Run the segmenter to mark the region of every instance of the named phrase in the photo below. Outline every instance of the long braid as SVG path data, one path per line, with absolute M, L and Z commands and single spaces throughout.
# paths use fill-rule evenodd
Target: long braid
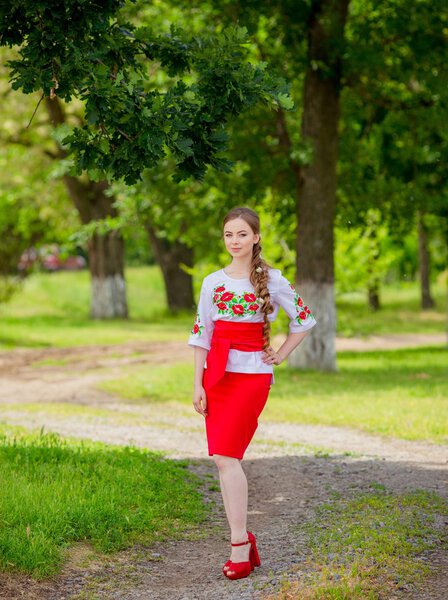
M 250 280 L 255 290 L 258 302 L 261 306 L 260 309 L 263 314 L 264 321 L 263 334 L 264 341 L 263 348 L 265 352 L 270 345 L 270 332 L 271 328 L 268 316 L 274 309 L 270 301 L 270 296 L 268 287 L 269 271 L 268 273 L 269 266 L 264 259 L 261 258 L 261 246 L 258 241 L 253 247 L 252 261 L 251 265 Z M 225 225 L 229 221 L 236 218 L 241 218 L 246 221 L 251 228 L 254 234 L 260 234 L 260 221 L 257 213 L 248 207 L 237 207 L 230 210 L 225 217 L 223 223 Z
M 262 248 L 259 242 L 253 245 L 253 251 L 251 267 L 250 280 L 255 290 L 257 298 L 261 304 L 261 308 L 260 309 L 263 314 L 264 321 L 263 334 L 264 341 L 263 349 L 265 352 L 270 345 L 270 337 L 271 325 L 268 316 L 274 309 L 270 301 L 270 295 L 268 287 L 268 271 L 269 265 L 261 257 L 261 252 Z

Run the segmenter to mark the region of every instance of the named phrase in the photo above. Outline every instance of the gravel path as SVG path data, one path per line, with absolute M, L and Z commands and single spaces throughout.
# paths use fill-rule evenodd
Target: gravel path
M 109 558 L 96 556 L 89 560 L 90 547 L 80 544 L 74 547 L 61 576 L 39 583 L 25 577 L 5 577 L 0 586 L 0 598 L 38 600 L 146 599 L 151 600 L 228 600 L 261 599 L 276 590 L 283 579 L 303 574 L 306 553 L 300 525 L 312 516 L 316 506 L 329 497 L 332 492 L 366 491 L 373 482 L 382 483 L 390 490 L 401 492 L 422 488 L 448 497 L 447 475 L 448 453 L 445 446 L 383 438 L 344 428 L 262 422 L 243 463 L 248 477 L 250 490 L 249 525 L 258 536 L 262 565 L 251 578 L 236 582 L 224 580 L 219 568 L 228 556 L 228 534 L 219 493 L 214 486 L 206 485 L 205 498 L 214 507 L 209 521 L 204 528 L 207 537 L 201 540 L 187 539 L 147 547 L 136 547 Z M 97 347 L 0 353 L 2 421 L 59 432 L 63 434 L 164 450 L 170 457 L 191 459 L 191 469 L 207 481 L 217 481 L 214 465 L 206 456 L 204 431 L 200 417 L 183 408 L 127 404 L 95 389 L 94 385 L 122 366 L 142 362 L 169 362 L 181 352 L 179 344 L 131 344 L 118 347 Z M 395 598 L 439 600 L 448 598 L 447 557 L 437 552 L 428 557 L 434 568 L 434 575 L 427 580 L 424 590 L 405 589 L 397 592 Z M 63 403 L 74 410 L 73 414 L 49 410 L 32 412 L 21 410 L 21 403 Z M 315 454 L 316 447 L 328 449 L 330 455 L 324 459 Z M 46 364 L 63 359 L 68 364 Z M 41 360 L 40 368 L 31 365 Z

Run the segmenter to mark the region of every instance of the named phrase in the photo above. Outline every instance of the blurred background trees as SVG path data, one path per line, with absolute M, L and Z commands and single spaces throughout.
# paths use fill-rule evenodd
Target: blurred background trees
M 12 35 L 10 27 L 24 17 L 17 12 L 14 20 L 1 2 L 0 31 L 2 50 L 1 90 L 5 117 L 0 129 L 2 172 L 0 232 L 8 243 L 0 246 L 5 295 L 10 295 L 20 255 L 26 248 L 52 242 L 84 245 L 92 278 L 91 315 L 100 318 L 128 316 L 124 273 L 126 264 L 157 262 L 163 274 L 167 305 L 171 311 L 194 308 L 194 281 L 226 260 L 219 243 L 221 218 L 234 205 L 249 205 L 260 211 L 264 227 L 262 243 L 266 259 L 294 279 L 320 323 L 289 362 L 292 366 L 330 370 L 337 369 L 334 342 L 337 322 L 335 302 L 339 294 L 362 291 L 371 310 L 381 313 L 383 285 L 419 277 L 422 310 L 434 306 L 430 285 L 446 273 L 448 236 L 447 157 L 447 82 L 443 72 L 447 57 L 446 30 L 447 6 L 440 0 L 406 3 L 402 0 L 307 0 L 275 2 L 219 0 L 212 2 L 129 2 L 119 9 L 118 3 L 108 2 L 105 15 L 90 14 L 89 37 L 72 56 L 60 35 L 75 34 L 84 21 L 56 29 L 52 21 L 45 22 L 66 61 L 47 62 L 55 53 L 51 46 L 17 66 L 14 86 L 32 94 L 12 90 L 6 60 L 18 60 L 18 48 L 32 48 L 29 22 Z M 293 107 L 278 76 L 288 81 Z M 240 29 L 225 35 L 231 26 L 246 27 L 248 40 Z M 43 95 L 30 127 L 26 127 Z M 78 2 L 68 3 L 74 11 Z

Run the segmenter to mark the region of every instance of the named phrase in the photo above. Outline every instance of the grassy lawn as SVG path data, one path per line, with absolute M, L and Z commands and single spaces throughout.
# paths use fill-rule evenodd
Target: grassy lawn
M 96 442 L 71 440 L 54 434 L 31 433 L 0 423 L 0 571 L 27 573 L 39 579 L 59 572 L 72 544 L 81 540 L 92 545 L 95 551 L 106 553 L 195 531 L 207 515 L 200 491 L 200 481 L 186 469 L 186 462 L 167 460 L 159 454 L 131 447 L 117 447 Z M 345 426 L 404 439 L 448 443 L 448 403 L 447 352 L 441 347 L 358 353 L 339 352 L 337 373 L 296 372 L 280 365 L 263 418 L 271 421 Z M 297 583 L 284 585 L 277 600 L 290 598 L 352 600 L 386 597 L 402 582 L 415 582 L 427 573 L 418 555 L 441 541 L 434 517 L 448 512 L 439 497 L 422 491 L 396 496 L 375 483 L 368 489 L 337 496 L 317 510 L 315 518 L 304 526 L 310 543 L 305 577 L 300 577 Z M 27 279 L 22 290 L 8 305 L 0 305 L 0 349 L 19 347 L 60 347 L 96 344 L 117 344 L 129 341 L 186 341 L 192 322 L 192 312 L 173 316 L 166 311 L 162 278 L 157 267 L 127 269 L 128 295 L 131 319 L 97 322 L 89 320 L 89 280 L 87 272 L 38 274 Z M 441 286 L 433 290 L 438 305 L 434 311 L 420 311 L 418 307 L 418 286 L 413 282 L 383 289 L 383 309 L 377 314 L 370 312 L 363 296 L 353 294 L 338 298 L 338 335 L 441 333 L 445 330 L 445 291 Z M 175 365 L 127 365 L 100 386 L 126 401 L 163 406 L 169 412 L 179 408 L 194 416 L 191 401 L 193 375 L 192 352 L 185 345 L 185 353 Z M 66 415 L 110 418 L 108 409 L 38 404 L 21 406 L 26 411 L 42 410 Z M 281 312 L 272 334 L 283 332 L 288 321 Z M 114 419 L 142 419 L 124 410 Z M 69 359 L 66 367 L 76 368 Z
M 192 315 L 186 313 L 173 316 L 165 309 L 165 298 L 162 278 L 159 270 L 155 267 L 129 268 L 126 273 L 128 286 L 128 300 L 131 319 L 125 320 L 94 321 L 89 318 L 89 308 L 90 286 L 88 272 L 57 272 L 52 274 L 42 273 L 35 274 L 26 280 L 22 289 L 7 305 L 0 305 L 0 348 L 6 349 L 17 346 L 34 347 L 61 347 L 98 344 L 116 344 L 129 341 L 164 340 L 178 339 L 186 336 L 191 328 Z
M 367 492 L 350 494 L 350 497 L 335 495 L 331 501 L 318 507 L 315 518 L 299 528 L 306 531 L 310 556 L 300 570 L 300 575 L 296 582 L 285 582 L 280 593 L 268 599 L 273 600 L 291 600 L 299 598 L 303 600 L 375 600 L 392 597 L 398 589 L 420 582 L 429 571 L 428 565 L 421 559 L 421 554 L 434 548 L 442 542 L 443 533 L 440 524 L 436 526 L 436 515 L 441 522 L 448 513 L 448 505 L 438 495 L 420 490 L 395 496 L 379 484 L 372 484 Z
M 338 334 L 347 337 L 354 336 L 426 333 L 442 333 L 446 332 L 447 317 L 446 313 L 447 301 L 447 288 L 441 284 L 433 286 L 432 291 L 436 305 L 435 309 L 424 311 L 420 310 L 420 303 L 419 288 L 417 282 L 403 282 L 383 287 L 380 294 L 382 306 L 378 312 L 371 311 L 366 304 L 366 295 L 359 293 L 345 294 L 337 298 Z
M 18 346 L 35 347 L 88 345 L 93 344 L 116 344 L 134 340 L 185 340 L 192 325 L 193 311 L 173 316 L 165 309 L 165 295 L 162 277 L 158 267 L 133 267 L 126 270 L 130 319 L 104 322 L 93 321 L 88 318 L 90 286 L 88 272 L 40 273 L 33 275 L 26 280 L 21 291 L 7 305 L 0 305 L 0 348 L 4 349 Z M 383 288 L 383 309 L 378 313 L 374 313 L 367 308 L 364 295 L 358 294 L 345 295 L 338 298 L 338 334 L 344 336 L 393 333 L 440 333 L 444 331 L 446 320 L 445 311 L 446 293 L 442 285 L 434 286 L 433 292 L 437 303 L 436 309 L 429 311 L 420 311 L 418 306 L 419 298 L 418 285 L 413 282 Z M 280 316 L 274 325 L 273 334 L 286 330 L 287 318 L 280 310 Z
M 412 440 L 428 440 L 438 443 L 448 443 L 448 399 L 447 352 L 442 348 L 425 348 L 377 352 L 355 353 L 343 352 L 338 357 L 339 373 L 300 372 L 292 371 L 282 364 L 276 372 L 276 378 L 262 419 L 268 420 L 355 427 L 372 433 L 381 434 Z M 182 363 L 158 368 L 138 367 L 129 369 L 124 376 L 104 382 L 101 387 L 107 391 L 127 399 L 147 403 L 176 402 L 190 405 L 193 376 L 193 365 Z
M 161 455 L 131 447 L 117 447 L 91 441 L 74 441 L 62 438 L 55 434 L 32 434 L 0 423 L 0 510 L 2 525 L 0 529 L 0 567 L 1 571 L 26 572 L 38 579 L 59 572 L 63 562 L 65 549 L 75 541 L 87 541 L 98 551 L 108 553 L 140 543 L 147 544 L 159 539 L 180 536 L 205 519 L 206 509 L 199 491 L 200 481 L 186 469 L 186 463 L 164 459 Z

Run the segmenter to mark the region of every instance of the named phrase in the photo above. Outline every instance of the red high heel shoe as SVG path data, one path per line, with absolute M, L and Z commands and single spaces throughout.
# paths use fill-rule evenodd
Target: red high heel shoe
M 243 578 L 249 576 L 252 570 L 252 563 L 250 559 L 251 548 L 249 554 L 249 560 L 244 562 L 238 562 L 228 561 L 228 569 L 224 573 L 226 577 L 232 580 Z M 234 547 L 239 546 L 243 546 L 252 543 L 248 540 L 241 543 L 233 543 L 230 545 Z M 229 574 L 229 571 L 232 571 L 232 574 Z
M 259 567 L 261 563 L 256 543 L 256 537 L 250 532 L 248 532 L 248 540 L 242 543 L 230 544 L 233 546 L 240 546 L 250 544 L 249 561 L 243 562 L 235 563 L 230 560 L 227 561 L 222 568 L 224 575 L 233 580 L 246 577 L 253 571 L 255 567 Z M 227 575 L 227 571 L 232 571 L 233 575 Z

